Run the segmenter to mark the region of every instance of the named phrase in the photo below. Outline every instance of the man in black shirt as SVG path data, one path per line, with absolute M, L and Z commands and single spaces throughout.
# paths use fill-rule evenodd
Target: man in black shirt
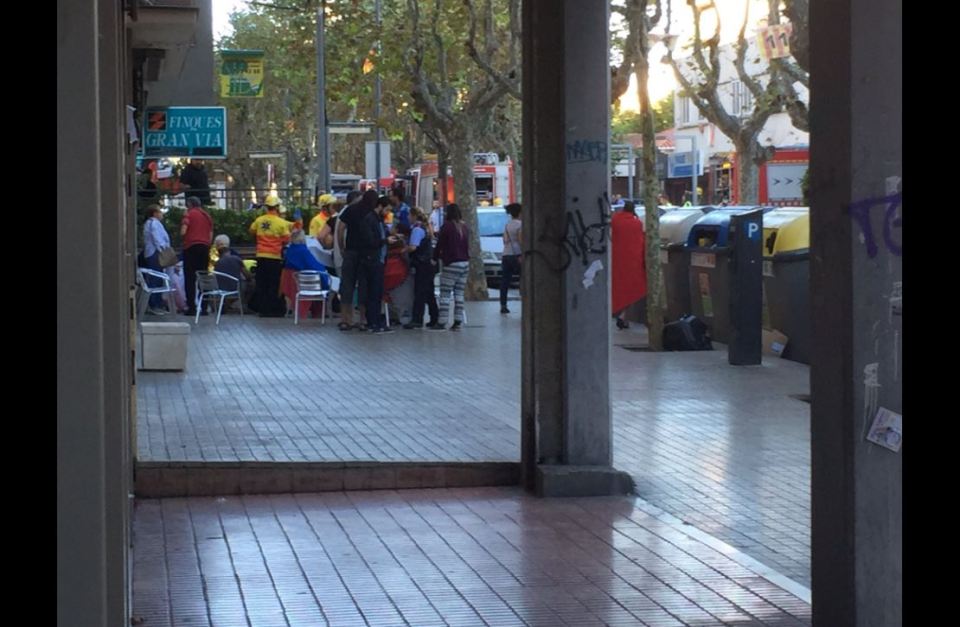
M 194 196 L 200 199 L 204 206 L 211 204 L 211 198 L 207 173 L 201 160 L 193 159 L 186 165 L 181 174 L 179 182 L 185 186 L 185 196 Z

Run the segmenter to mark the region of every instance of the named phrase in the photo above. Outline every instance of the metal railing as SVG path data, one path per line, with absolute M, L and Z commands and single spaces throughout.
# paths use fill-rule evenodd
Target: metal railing
M 203 196 L 204 191 L 209 193 L 210 202 L 203 204 L 217 208 L 242 211 L 254 209 L 261 205 L 268 195 L 275 194 L 279 197 L 282 207 L 306 207 L 315 205 L 316 198 L 312 190 L 304 188 L 232 188 L 212 187 L 207 190 L 180 191 L 175 193 L 171 190 L 137 190 L 141 203 L 155 202 L 168 207 L 185 207 L 186 197 L 193 195 Z

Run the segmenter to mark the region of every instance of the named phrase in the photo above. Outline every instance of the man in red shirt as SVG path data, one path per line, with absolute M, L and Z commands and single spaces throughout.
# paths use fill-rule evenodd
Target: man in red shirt
M 183 246 L 183 263 L 185 279 L 185 287 L 188 310 L 185 315 L 196 316 L 195 296 L 196 292 L 196 271 L 207 271 L 209 263 L 209 252 L 213 234 L 213 223 L 211 218 L 201 207 L 201 200 L 193 195 L 186 199 L 187 212 L 182 220 L 180 232 Z

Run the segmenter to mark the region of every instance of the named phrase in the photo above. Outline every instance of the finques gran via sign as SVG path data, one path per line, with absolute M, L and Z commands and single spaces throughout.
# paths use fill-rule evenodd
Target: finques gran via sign
M 227 158 L 226 112 L 224 107 L 155 107 L 146 109 L 146 122 L 144 126 L 143 155 L 148 158 L 170 157 Z

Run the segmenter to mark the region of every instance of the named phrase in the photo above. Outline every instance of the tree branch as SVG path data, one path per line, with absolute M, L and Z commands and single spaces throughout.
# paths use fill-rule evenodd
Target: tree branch
M 611 85 L 610 90 L 611 104 L 617 101 L 628 89 L 630 77 L 634 72 L 639 57 L 644 53 L 640 43 L 640 30 L 642 26 L 641 22 L 645 17 L 645 6 L 646 0 L 627 0 L 627 4 L 623 11 L 628 27 L 628 33 L 623 45 L 623 58 L 619 66 L 611 68 Z
M 515 60 L 515 52 L 510 53 L 514 57 L 511 61 L 511 66 L 506 74 L 498 71 L 492 66 L 492 56 L 496 49 L 496 38 L 492 30 L 493 26 L 492 7 L 491 0 L 487 0 L 486 8 L 489 12 L 485 17 L 486 35 L 488 39 L 486 49 L 487 57 L 481 56 L 476 45 L 477 18 L 474 0 L 463 0 L 470 16 L 470 28 L 466 46 L 470 56 L 480 69 L 496 84 L 497 98 L 507 93 L 518 99 L 522 98 L 519 83 L 519 74 Z M 514 35 L 511 31 L 511 48 L 515 51 L 515 44 L 512 39 Z M 494 43 L 491 48 L 491 39 Z
M 441 110 L 436 101 L 437 87 L 428 80 L 424 66 L 424 47 L 420 22 L 419 2 L 415 0 L 408 0 L 408 8 L 410 13 L 412 26 L 411 43 L 404 60 L 405 65 L 413 83 L 411 95 L 420 108 L 430 117 L 434 125 L 445 126 L 454 122 L 448 112 Z
M 760 83 L 747 73 L 745 67 L 745 58 L 749 45 L 745 35 L 750 13 L 750 2 L 746 2 L 745 9 L 744 18 L 738 35 L 737 50 L 734 64 L 738 75 L 741 81 L 749 90 L 753 96 L 755 101 L 759 103 L 763 96 L 763 88 Z
M 784 13 L 793 25 L 790 41 L 791 52 L 799 67 L 808 74 L 810 70 L 809 53 L 809 0 L 784 0 Z

